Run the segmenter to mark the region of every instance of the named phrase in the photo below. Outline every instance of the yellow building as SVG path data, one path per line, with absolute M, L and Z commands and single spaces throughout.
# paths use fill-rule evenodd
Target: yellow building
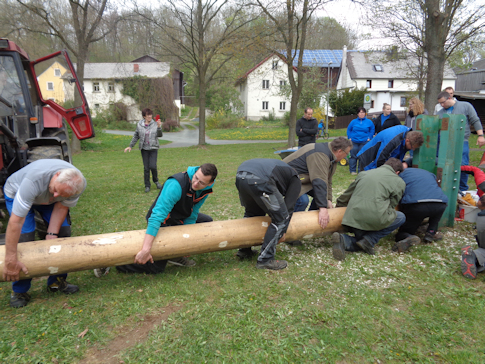
M 58 103 L 63 103 L 65 100 L 65 94 L 63 85 L 63 81 L 61 77 L 67 70 L 65 67 L 58 62 L 54 62 L 54 63 L 37 77 L 38 82 L 43 98 L 52 100 Z

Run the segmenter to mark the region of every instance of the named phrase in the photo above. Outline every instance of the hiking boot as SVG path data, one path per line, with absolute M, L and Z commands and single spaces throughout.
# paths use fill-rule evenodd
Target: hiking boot
M 71 294 L 75 293 L 79 291 L 79 287 L 76 285 L 71 284 L 66 281 L 64 277 L 57 277 L 57 282 L 56 282 L 52 284 L 47 287 L 48 291 L 53 292 L 61 292 L 67 294 Z
M 145 193 L 151 192 L 150 191 L 150 187 L 145 187 Z
M 331 241 L 333 245 L 333 246 L 332 250 L 333 256 L 336 260 L 340 261 L 344 261 L 346 256 L 345 249 L 344 239 L 342 235 L 337 232 L 332 233 Z
M 162 185 L 157 181 L 156 183 L 155 181 L 155 184 L 157 188 L 158 189 L 162 189 Z
M 400 241 L 396 242 L 394 246 L 392 247 L 392 251 L 400 253 L 406 252 L 413 245 L 419 244 L 420 242 L 420 238 L 414 235 L 411 235 L 406 238 Z
M 283 260 L 275 260 L 273 259 L 266 262 L 261 262 L 257 261 L 256 268 L 261 269 L 280 270 L 286 268 L 288 264 L 287 261 Z
M 169 263 L 173 265 L 189 267 L 197 265 L 196 264 L 196 262 L 194 260 L 190 259 L 187 257 L 180 257 L 178 258 L 169 259 L 168 262 Z
M 10 300 L 10 306 L 14 308 L 18 308 L 23 307 L 27 305 L 31 298 L 29 294 L 27 293 L 20 293 L 12 292 Z
M 421 225 L 417 228 L 416 233 L 421 234 L 425 234 L 427 231 L 429 224 L 425 224 Z
M 94 269 L 94 275 L 99 278 L 103 276 L 108 274 L 110 270 L 110 267 L 106 267 L 108 268 L 100 268 Z
M 462 247 L 461 271 L 464 276 L 465 277 L 471 279 L 475 279 L 477 274 L 477 270 L 476 263 L 477 259 L 475 254 L 471 246 L 467 246 L 463 248 Z
M 370 255 L 375 255 L 374 249 L 372 245 L 365 239 L 362 239 L 358 241 L 357 240 L 356 245 L 366 253 Z
M 258 252 L 249 248 L 240 248 L 236 254 L 236 256 L 241 260 L 251 260 L 253 257 L 258 255 Z
M 302 246 L 303 245 L 301 241 L 299 240 L 295 240 L 293 241 L 289 241 L 287 242 L 285 241 L 286 244 L 293 247 L 300 246 Z
M 424 238 L 424 242 L 428 244 L 434 242 L 434 241 L 438 241 L 443 239 L 443 234 L 436 232 L 437 233 L 426 232 Z

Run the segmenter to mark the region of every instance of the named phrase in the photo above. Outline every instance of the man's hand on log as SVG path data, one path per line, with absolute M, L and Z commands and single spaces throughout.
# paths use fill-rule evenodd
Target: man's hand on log
M 328 211 L 326 208 L 321 208 L 319 209 L 318 222 L 322 229 L 325 229 L 329 222 L 329 218 Z
M 6 261 L 4 266 L 3 275 L 3 280 L 6 281 L 18 281 L 19 279 L 20 274 L 20 270 L 22 270 L 24 274 L 28 275 L 28 270 L 26 266 L 21 262 L 17 260 L 13 261 Z
M 153 257 L 151 256 L 150 251 L 146 251 L 142 249 L 135 257 L 135 259 L 134 263 L 137 264 L 144 264 L 148 262 L 149 261 L 152 263 L 154 263 Z

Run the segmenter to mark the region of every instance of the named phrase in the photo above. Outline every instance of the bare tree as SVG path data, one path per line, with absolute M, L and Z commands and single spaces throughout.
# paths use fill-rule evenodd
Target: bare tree
M 24 31 L 34 33 L 38 33 L 58 38 L 76 58 L 77 62 L 77 67 L 76 71 L 78 76 L 79 82 L 83 83 L 84 77 L 84 65 L 88 58 L 90 45 L 102 39 L 115 28 L 120 18 L 116 16 L 109 17 L 110 24 L 106 26 L 100 32 L 100 25 L 104 20 L 108 6 L 108 0 L 69 0 L 67 2 L 60 0 L 33 0 L 29 1 L 21 0 L 16 1 L 31 14 L 35 16 L 36 22 L 30 24 L 23 22 L 20 25 Z M 73 135 L 71 146 L 73 154 L 80 151 L 80 141 Z M 70 21 L 66 21 L 66 13 L 70 16 Z M 80 100 L 75 100 L 76 103 L 80 103 Z
M 291 101 L 288 146 L 292 148 L 295 144 L 296 134 L 296 123 L 298 102 L 301 94 L 304 83 L 303 56 L 306 43 L 307 31 L 310 19 L 314 12 L 330 0 L 288 0 L 284 1 L 264 0 L 255 0 L 254 5 L 260 8 L 270 22 L 272 23 L 275 30 L 267 35 L 273 40 L 265 44 L 269 50 L 286 60 L 288 74 L 291 90 Z M 295 77 L 294 72 L 295 58 L 297 58 L 297 77 Z
M 428 110 L 432 110 L 436 102 L 436 98 L 441 89 L 444 69 L 446 61 L 459 46 L 471 38 L 480 35 L 485 27 L 485 7 L 473 1 L 455 0 L 405 0 L 401 1 L 375 0 L 368 3 L 371 7 L 372 23 L 383 30 L 384 35 L 390 38 L 401 47 L 413 53 L 417 58 L 423 60 L 419 64 L 426 69 L 425 105 Z
M 235 4 L 228 0 L 168 0 L 168 5 L 162 8 L 156 13 L 145 7 L 135 5 L 135 11 L 161 30 L 164 36 L 157 40 L 157 46 L 165 53 L 177 58 L 180 63 L 192 70 L 198 83 L 199 95 L 199 145 L 205 145 L 205 121 L 206 91 L 210 83 L 227 62 L 243 50 L 248 39 L 247 26 L 253 18 L 244 8 L 243 3 Z

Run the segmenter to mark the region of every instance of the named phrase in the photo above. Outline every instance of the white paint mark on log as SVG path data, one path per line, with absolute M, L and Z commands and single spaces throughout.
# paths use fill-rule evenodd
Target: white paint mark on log
M 48 271 L 49 269 L 50 274 L 54 274 L 58 272 L 58 267 L 48 267 Z
M 60 252 L 61 248 L 61 245 L 54 245 L 50 247 L 49 252 L 50 253 L 56 253 Z
M 123 235 L 116 235 L 114 236 L 108 237 L 94 240 L 92 243 L 92 244 L 99 245 L 105 245 L 116 244 L 118 239 L 123 239 Z
M 223 248 L 227 246 L 228 244 L 228 242 L 226 241 L 222 241 L 224 242 L 220 242 L 218 246 L 221 248 Z
M 266 222 L 262 222 L 262 226 L 264 227 L 268 227 L 268 223 Z
M 184 239 L 185 238 L 189 238 L 191 236 L 188 234 L 183 234 Z
M 306 235 L 302 238 L 305 239 L 309 239 L 313 237 L 313 234 L 308 234 L 310 235 Z

